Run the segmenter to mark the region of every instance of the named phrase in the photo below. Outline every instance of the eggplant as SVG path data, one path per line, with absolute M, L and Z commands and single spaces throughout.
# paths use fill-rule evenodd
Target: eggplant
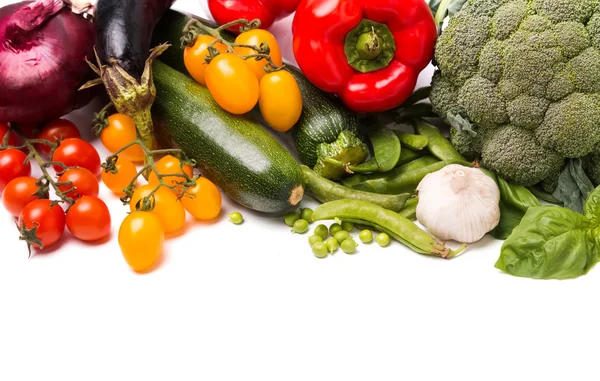
M 96 7 L 95 20 L 97 39 L 97 53 L 102 64 L 108 64 L 116 60 L 125 71 L 139 81 L 143 73 L 149 53 L 151 40 L 154 28 L 163 15 L 173 4 L 175 0 L 99 0 Z
M 98 66 L 91 65 L 100 76 L 99 80 L 88 82 L 83 88 L 103 83 L 112 102 L 117 111 L 134 119 L 138 133 L 145 145 L 151 149 L 155 146 L 154 132 L 150 110 L 156 96 L 152 73 L 152 61 L 170 46 L 165 43 L 151 49 L 151 39 L 155 26 L 163 15 L 173 4 L 174 0 L 99 0 L 96 6 L 95 23 L 97 44 L 96 51 Z

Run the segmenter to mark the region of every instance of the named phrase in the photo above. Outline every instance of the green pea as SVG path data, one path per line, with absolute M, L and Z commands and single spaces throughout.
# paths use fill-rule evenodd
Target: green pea
M 385 233 L 381 233 L 377 235 L 375 239 L 378 244 L 382 247 L 388 246 L 390 242 L 390 238 L 388 234 Z
M 335 223 L 331 225 L 329 229 L 329 233 L 333 236 L 339 231 L 344 229 L 342 227 L 340 223 Z
M 371 230 L 364 230 L 359 233 L 359 239 L 364 243 L 368 243 L 372 242 L 373 238 L 373 234 L 372 234 Z
M 309 208 L 303 208 L 301 212 L 301 214 L 300 218 L 301 218 L 309 222 L 310 223 L 312 219 L 313 210 Z
M 329 231 L 326 225 L 322 224 L 321 224 L 317 226 L 314 231 L 314 234 L 319 236 L 322 237 L 323 241 L 329 235 Z
M 339 242 L 337 243 L 342 243 L 345 239 L 350 238 L 350 236 L 348 232 L 344 230 L 339 230 L 341 231 L 336 232 L 334 236 L 334 238 Z
M 354 227 L 354 223 L 345 221 L 344 220 L 341 224 L 343 230 L 344 230 L 348 232 L 352 231 Z
M 301 218 L 299 213 L 296 211 L 291 211 L 284 216 L 284 220 L 285 224 L 291 227 L 293 226 L 295 222 Z
M 300 220 L 295 221 L 292 227 L 292 232 L 294 233 L 303 234 L 307 232 L 308 230 L 308 225 L 309 225 L 307 221 L 302 219 L 298 219 Z
M 312 246 L 315 243 L 319 242 L 323 242 L 323 237 L 322 237 L 318 235 L 311 235 L 308 240 L 310 245 Z
M 327 256 L 328 252 L 328 250 L 326 244 L 322 242 L 315 242 L 311 247 L 314 255 L 318 258 L 323 258 Z
M 339 244 L 337 240 L 334 238 L 332 237 L 328 239 L 327 240 L 325 243 L 329 253 L 334 253 L 338 250 L 339 246 Z
M 230 214 L 229 215 L 230 221 L 235 224 L 237 225 L 241 224 L 244 220 L 242 214 L 238 212 L 234 212 Z
M 352 254 L 356 251 L 357 243 L 351 238 L 347 238 L 340 244 L 342 251 L 343 251 L 347 254 Z

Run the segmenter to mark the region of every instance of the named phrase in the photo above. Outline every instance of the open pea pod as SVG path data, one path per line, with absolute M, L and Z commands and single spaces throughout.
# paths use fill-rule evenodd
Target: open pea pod
M 455 256 L 467 247 L 463 244 L 459 249 L 453 250 L 447 247 L 442 243 L 438 242 L 435 238 L 408 219 L 395 212 L 391 211 L 369 202 L 353 200 L 338 200 L 323 204 L 315 209 L 312 216 L 312 221 L 327 220 L 333 220 L 337 218 L 357 224 L 369 226 L 387 234 L 405 245 L 414 251 L 421 254 L 437 256 L 444 258 L 450 258 Z
M 400 139 L 394 131 L 384 126 L 372 127 L 367 134 L 373 147 L 373 157 L 364 163 L 357 165 L 348 165 L 340 161 L 330 158 L 324 159 L 330 164 L 345 168 L 348 173 L 386 172 L 392 170 L 397 164 L 400 158 L 401 152 L 401 146 Z

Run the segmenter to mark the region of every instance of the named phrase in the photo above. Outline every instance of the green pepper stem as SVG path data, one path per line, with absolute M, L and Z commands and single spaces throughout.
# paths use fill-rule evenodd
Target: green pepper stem
M 356 50 L 361 58 L 369 60 L 377 58 L 381 54 L 382 50 L 382 43 L 380 38 L 375 31 L 374 26 L 371 31 L 367 33 L 364 33 L 359 36 L 357 41 Z

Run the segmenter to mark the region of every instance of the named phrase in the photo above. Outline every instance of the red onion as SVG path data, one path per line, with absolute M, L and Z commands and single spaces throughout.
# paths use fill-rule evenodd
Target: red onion
M 82 16 L 74 14 L 61 0 L 39 0 L 31 2 L 23 2 L 6 6 L 0 9 L 0 122 L 36 123 L 57 118 L 88 103 L 94 94 L 91 90 L 78 91 L 79 87 L 88 80 L 93 79 L 94 74 L 85 59 L 93 60 L 95 35 L 93 24 Z

